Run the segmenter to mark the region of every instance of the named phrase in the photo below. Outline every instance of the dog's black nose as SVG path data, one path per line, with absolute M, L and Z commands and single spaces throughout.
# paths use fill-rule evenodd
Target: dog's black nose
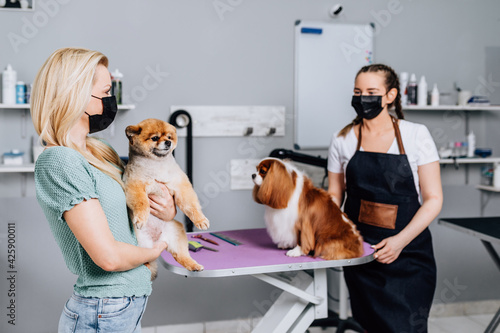
M 256 174 L 252 174 L 252 179 L 255 179 L 256 178 Z
M 165 140 L 165 146 L 168 148 L 170 148 L 171 144 L 171 141 L 167 140 L 166 142 Z

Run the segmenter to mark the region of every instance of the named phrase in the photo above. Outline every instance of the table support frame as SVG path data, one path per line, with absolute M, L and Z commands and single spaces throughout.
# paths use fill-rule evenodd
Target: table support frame
M 253 276 L 284 291 L 276 301 L 269 309 L 261 320 L 256 326 L 252 332 L 257 333 L 279 332 L 302 333 L 306 331 L 314 320 L 328 317 L 327 286 L 327 276 L 326 269 L 318 269 L 306 272 L 302 271 L 294 272 L 285 276 L 273 274 L 258 274 Z
M 481 240 L 482 243 L 486 249 L 486 250 L 496 265 L 499 270 L 500 270 L 500 257 L 490 242 L 483 240 Z M 494 333 L 497 327 L 499 326 L 500 322 L 500 308 L 493 317 L 485 331 L 485 333 Z

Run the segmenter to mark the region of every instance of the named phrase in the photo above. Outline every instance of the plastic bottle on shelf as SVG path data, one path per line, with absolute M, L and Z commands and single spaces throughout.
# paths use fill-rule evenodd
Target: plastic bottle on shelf
M 435 82 L 431 93 L 431 106 L 439 106 L 439 91 Z
M 112 80 L 112 93 L 116 98 L 117 104 L 122 104 L 122 81 L 123 75 L 117 68 L 112 74 L 111 72 Z
M 22 81 L 18 81 L 16 85 L 16 104 L 25 104 L 26 102 L 26 86 L 24 82 Z
M 467 136 L 468 148 L 467 157 L 471 158 L 474 157 L 474 154 L 476 142 L 474 133 L 471 131 Z
M 408 72 L 402 72 L 400 75 L 400 88 L 401 100 L 401 104 L 402 106 L 406 106 L 408 103 L 408 99 L 407 88 L 409 75 Z
M 468 153 L 468 143 L 465 141 L 461 143 L 461 150 L 460 157 L 462 158 L 466 158 Z
M 454 143 L 454 146 L 452 156 L 454 158 L 459 158 L 461 154 L 462 144 L 462 143 L 458 141 Z
M 493 187 L 498 188 L 500 188 L 500 164 L 495 164 L 493 174 Z
M 416 76 L 414 73 L 412 73 L 407 87 L 407 91 L 408 105 L 417 105 L 417 90 L 418 88 Z
M 427 83 L 425 77 L 426 76 L 422 76 L 418 85 L 418 91 L 417 98 L 418 106 L 426 106 L 427 104 L 427 94 L 428 96 L 427 87 Z
M 2 104 L 16 104 L 16 93 L 17 73 L 13 69 L 9 63 L 2 74 Z

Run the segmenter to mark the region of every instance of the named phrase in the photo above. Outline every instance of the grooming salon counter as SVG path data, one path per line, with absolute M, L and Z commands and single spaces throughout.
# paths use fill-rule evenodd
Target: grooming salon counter
M 218 250 L 218 252 L 210 251 L 205 249 L 195 252 L 191 252 L 191 256 L 206 268 L 200 272 L 190 272 L 175 261 L 170 253 L 164 251 L 161 256 L 164 267 L 171 272 L 188 277 L 221 277 L 250 275 L 285 291 L 275 302 L 252 332 L 305 332 L 314 320 L 328 317 L 327 276 L 326 268 L 364 264 L 373 260 L 373 250 L 368 243 L 364 243 L 364 256 L 357 258 L 338 260 L 325 260 L 308 256 L 294 257 L 286 257 L 287 250 L 278 249 L 269 237 L 265 228 L 257 229 L 235 230 L 216 233 L 227 240 L 216 237 L 208 232 L 200 233 L 188 233 L 188 241 L 199 241 L 202 245 Z M 216 242 L 220 245 L 215 245 L 193 236 L 199 234 Z

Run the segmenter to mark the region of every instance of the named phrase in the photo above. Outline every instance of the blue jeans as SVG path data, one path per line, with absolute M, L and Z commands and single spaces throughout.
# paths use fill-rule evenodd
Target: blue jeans
M 137 297 L 105 298 L 85 297 L 74 293 L 67 302 L 64 308 L 59 321 L 58 333 L 83 333 L 98 332 L 141 333 L 141 321 L 146 305 L 148 296 Z

